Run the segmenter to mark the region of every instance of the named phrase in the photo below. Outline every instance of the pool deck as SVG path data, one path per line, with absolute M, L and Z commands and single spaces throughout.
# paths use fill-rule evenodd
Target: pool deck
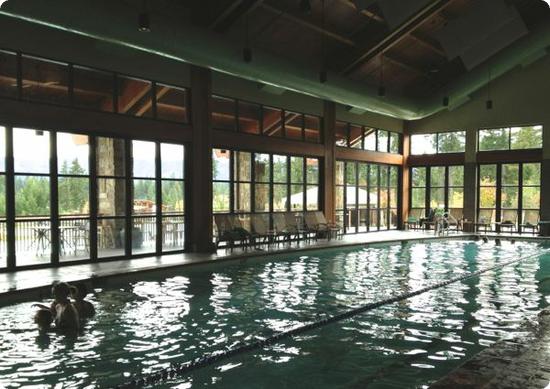
M 236 248 L 232 251 L 220 248 L 215 254 L 199 254 L 195 253 L 169 254 L 128 260 L 124 259 L 120 260 L 91 263 L 0 273 L 0 305 L 8 304 L 17 300 L 41 297 L 44 293 L 49 294 L 49 287 L 53 282 L 62 280 L 67 282 L 86 281 L 93 279 L 123 275 L 161 269 L 167 269 L 182 266 L 225 261 L 251 257 L 257 257 L 280 253 L 287 253 L 318 249 L 329 248 L 407 240 L 432 239 L 441 238 L 434 235 L 433 231 L 408 231 L 392 230 L 351 235 L 346 235 L 342 239 L 322 240 L 307 242 L 295 242 L 288 244 L 272 245 L 269 250 L 263 245 L 263 250 L 245 249 Z M 470 236 L 473 234 L 452 233 L 448 236 Z
M 550 340 L 550 310 L 544 310 L 539 314 L 538 322 L 527 325 L 525 334 L 517 338 L 501 341 L 482 351 L 433 385 L 429 389 L 493 389 L 508 388 L 512 389 L 545 388 L 550 387 Z

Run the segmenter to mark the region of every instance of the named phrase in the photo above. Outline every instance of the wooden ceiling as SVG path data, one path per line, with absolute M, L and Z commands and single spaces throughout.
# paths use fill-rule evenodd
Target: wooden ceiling
M 412 97 L 423 97 L 428 96 L 468 71 L 459 58 L 449 60 L 435 36 L 446 23 L 463 15 L 474 3 L 484 0 L 432 0 L 392 31 L 375 1 L 366 9 L 358 9 L 352 0 L 310 0 L 311 12 L 303 12 L 300 5 L 303 0 L 186 0 L 176 3 L 169 0 L 148 0 L 145 6 L 152 12 L 176 18 L 181 17 L 182 22 L 189 22 L 245 45 L 248 37 L 248 45 L 254 50 L 259 49 L 294 62 L 306 65 L 317 73 L 325 66 L 329 71 L 354 80 L 377 86 L 383 83 L 386 88 Z M 542 0 L 504 0 L 516 8 L 529 29 L 550 20 L 550 10 Z M 138 8 L 143 7 L 142 0 L 123 0 Z

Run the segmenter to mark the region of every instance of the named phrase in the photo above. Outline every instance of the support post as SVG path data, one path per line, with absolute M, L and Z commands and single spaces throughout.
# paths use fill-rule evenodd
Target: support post
M 336 107 L 335 102 L 325 101 L 323 111 L 323 136 L 324 147 L 323 170 L 323 189 L 322 208 L 328 221 L 334 223 L 335 221 L 335 138 L 336 116 Z
M 410 136 L 408 128 L 405 128 L 402 135 L 401 150 L 403 158 L 401 169 L 400 182 L 399 181 L 400 186 L 401 196 L 399 196 L 398 206 L 400 209 L 398 221 L 398 225 L 400 229 L 404 229 L 405 225 L 404 224 L 408 217 L 410 204 L 410 170 L 408 165 L 408 161 L 410 152 Z
M 550 221 L 550 123 L 546 123 L 543 127 L 543 158 L 541 166 L 541 179 L 540 220 L 545 221 Z
M 212 204 L 212 140 L 211 117 L 211 70 L 193 65 L 191 69 L 191 101 L 192 111 L 193 139 L 189 161 L 191 173 L 189 178 L 190 194 L 188 221 L 190 226 L 190 240 L 188 244 L 188 249 L 193 252 L 212 252 L 216 250 L 213 241 L 212 221 L 213 217 Z
M 464 169 L 464 186 L 463 209 L 463 216 L 465 220 L 475 222 L 477 217 L 477 129 L 467 129 L 466 132 L 465 158 Z

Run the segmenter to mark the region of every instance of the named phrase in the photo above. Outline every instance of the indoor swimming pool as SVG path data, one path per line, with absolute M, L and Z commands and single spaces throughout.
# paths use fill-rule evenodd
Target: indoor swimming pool
M 49 387 L 57 384 L 65 388 L 113 387 L 181 363 L 248 344 L 379 301 L 412 292 L 484 269 L 493 269 L 367 311 L 243 353 L 154 385 L 169 388 L 196 388 L 208 386 L 220 388 L 393 388 L 414 388 L 427 386 L 500 338 L 516 336 L 546 306 L 550 290 L 550 255 L 543 243 L 502 241 L 502 245 L 456 239 L 392 243 L 285 254 L 168 270 L 164 276 L 141 274 L 139 280 L 128 282 L 121 279 L 96 280 L 90 299 L 95 304 L 97 313 L 77 338 L 57 334 L 39 335 L 32 321 L 32 301 L 0 308 L 0 387 Z M 495 266 L 518 258 L 523 259 L 501 267 Z

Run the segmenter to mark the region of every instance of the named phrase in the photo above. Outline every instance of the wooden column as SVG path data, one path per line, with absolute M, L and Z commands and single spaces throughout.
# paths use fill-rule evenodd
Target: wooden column
M 477 129 L 468 129 L 466 132 L 465 159 L 464 166 L 464 180 L 463 215 L 465 220 L 471 221 L 475 221 L 477 217 Z
M 550 220 L 550 123 L 544 123 L 543 130 L 543 157 L 541 167 L 541 187 L 540 220 L 546 221 Z
M 323 120 L 324 146 L 323 171 L 323 187 L 321 204 L 328 222 L 335 222 L 335 137 L 336 115 L 336 106 L 334 102 L 325 101 L 324 104 Z
M 190 166 L 189 186 L 188 217 L 189 231 L 187 249 L 193 252 L 211 252 L 216 251 L 213 242 L 212 221 L 213 217 L 212 206 L 212 150 L 211 107 L 211 70 L 192 65 L 191 70 L 191 98 L 193 131 L 191 148 L 187 161 Z
M 400 209 L 398 213 L 398 225 L 400 229 L 404 229 L 404 223 L 408 217 L 410 209 L 410 171 L 409 166 L 410 142 L 410 137 L 409 130 L 405 128 L 402 135 L 401 150 L 403 158 L 401 167 L 400 182 L 400 195 L 398 198 L 398 205 Z

